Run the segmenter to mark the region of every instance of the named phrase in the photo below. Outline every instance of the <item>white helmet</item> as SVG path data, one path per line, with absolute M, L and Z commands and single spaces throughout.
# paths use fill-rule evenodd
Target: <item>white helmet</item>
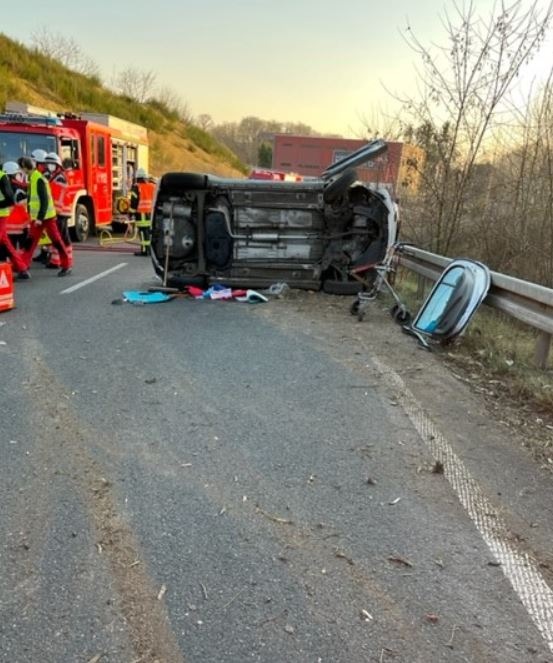
M 8 161 L 3 164 L 2 169 L 7 175 L 15 175 L 21 172 L 19 165 L 14 161 Z
M 42 149 L 36 149 L 31 152 L 31 158 L 34 160 L 36 164 L 40 163 L 44 163 L 47 155 L 46 151 Z
M 62 162 L 60 157 L 57 153 L 53 152 L 49 152 L 51 153 L 47 153 L 45 159 L 44 158 L 45 163 L 50 163 L 50 164 L 54 163 L 59 166 L 61 167 L 62 166 Z
M 136 179 L 148 179 L 148 175 L 145 169 L 143 168 L 138 168 L 135 175 Z

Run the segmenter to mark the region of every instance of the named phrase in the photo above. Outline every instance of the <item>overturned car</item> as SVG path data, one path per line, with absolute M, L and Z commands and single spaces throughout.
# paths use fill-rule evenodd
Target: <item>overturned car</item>
M 382 261 L 396 239 L 397 223 L 395 208 L 388 190 L 358 181 L 355 167 L 375 158 L 386 150 L 386 142 L 376 140 L 327 168 L 319 179 L 301 182 L 231 179 L 196 173 L 167 173 L 161 177 L 155 198 L 152 216 L 151 254 L 155 272 L 169 285 L 179 287 L 220 283 L 233 287 L 263 288 L 278 282 L 285 282 L 291 287 L 322 290 L 335 294 L 353 294 L 361 287 L 359 279 L 352 276 Z

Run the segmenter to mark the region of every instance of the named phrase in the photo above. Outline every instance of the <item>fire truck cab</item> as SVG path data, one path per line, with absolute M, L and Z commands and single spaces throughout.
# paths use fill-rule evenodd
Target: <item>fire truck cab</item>
M 0 164 L 9 161 L 16 161 L 21 156 L 29 155 L 37 148 L 58 154 L 61 159 L 67 181 L 63 196 L 57 201 L 57 213 L 66 218 L 74 240 L 83 242 L 96 227 L 128 220 L 128 197 L 137 167 L 148 169 L 148 138 L 146 129 L 112 116 L 100 114 L 59 115 L 13 102 L 6 107 L 6 113 L 0 116 Z

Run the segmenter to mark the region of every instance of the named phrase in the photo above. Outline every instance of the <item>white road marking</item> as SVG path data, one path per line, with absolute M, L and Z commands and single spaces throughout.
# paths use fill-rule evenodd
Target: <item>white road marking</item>
M 68 294 L 73 292 L 104 277 L 120 269 L 129 263 L 121 263 L 109 269 L 79 283 L 64 290 L 59 293 L 61 294 Z
M 518 549 L 509 536 L 509 530 L 501 516 L 481 490 L 461 460 L 455 453 L 445 438 L 429 417 L 425 414 L 421 406 L 396 372 L 373 356 L 372 360 L 388 385 L 398 392 L 396 397 L 433 456 L 443 464 L 445 475 L 491 552 L 501 564 L 502 571 L 507 578 L 545 640 L 549 648 L 553 653 L 553 592 L 544 579 L 535 560 L 525 552 Z

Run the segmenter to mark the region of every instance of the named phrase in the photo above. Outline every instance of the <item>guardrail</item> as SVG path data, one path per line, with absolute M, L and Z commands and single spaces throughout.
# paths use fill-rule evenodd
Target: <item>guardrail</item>
M 535 353 L 535 361 L 538 367 L 546 369 L 553 336 L 553 289 L 491 271 L 491 287 L 484 303 L 539 330 L 539 335 L 536 342 Z M 409 245 L 402 245 L 399 252 L 400 264 L 429 280 L 436 281 L 446 266 L 453 260 Z

